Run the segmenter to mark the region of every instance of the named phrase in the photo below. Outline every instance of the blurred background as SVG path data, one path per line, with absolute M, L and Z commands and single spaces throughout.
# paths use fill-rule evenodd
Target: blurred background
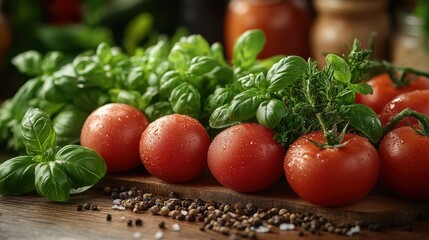
M 44 53 L 54 50 L 62 51 L 71 58 L 82 51 L 95 49 L 101 41 L 120 47 L 130 55 L 138 48 L 152 45 L 162 36 L 173 38 L 191 34 L 200 34 L 211 43 L 220 41 L 225 47 L 225 55 L 229 58 L 236 38 L 246 30 L 256 28 L 264 30 L 267 38 L 266 46 L 259 57 L 264 58 L 278 54 L 291 54 L 314 58 L 320 62 L 324 62 L 324 52 L 344 53 L 347 45 L 351 45 L 354 38 L 358 38 L 364 47 L 369 47 L 368 43 L 371 33 L 376 33 L 374 58 L 388 60 L 398 65 L 413 67 L 425 71 L 429 71 L 429 1 L 423 0 L 260 0 L 69 0 L 0 0 L 0 100 L 12 97 L 19 87 L 26 81 L 11 64 L 11 58 L 19 53 L 33 49 Z

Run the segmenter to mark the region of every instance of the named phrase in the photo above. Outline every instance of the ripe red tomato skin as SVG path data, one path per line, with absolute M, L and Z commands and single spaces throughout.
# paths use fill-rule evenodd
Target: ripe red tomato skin
M 118 172 L 123 172 L 134 168 L 141 164 L 138 147 L 141 134 L 148 125 L 148 121 L 145 115 L 137 109 L 129 105 L 120 103 L 111 103 L 102 106 L 92 112 L 86 120 L 82 128 L 81 135 L 81 145 L 93 149 L 103 157 L 107 166 L 107 172 L 111 173 Z
M 245 123 L 238 124 L 224 130 L 215 137 L 210 145 L 208 153 L 208 164 L 210 171 L 217 181 L 226 187 L 238 192 L 257 192 L 268 188 L 280 179 L 283 173 L 282 167 L 285 150 L 283 146 L 274 140 L 275 132 L 256 123 Z
M 373 94 L 361 95 L 363 94 L 356 94 L 356 103 L 358 103 L 366 105 L 373 109 L 376 113 L 380 113 L 381 111 L 388 102 L 397 96 L 404 93 L 420 89 L 429 89 L 429 79 L 420 76 L 413 79 L 409 85 L 398 88 L 394 87 L 390 78 L 388 74 L 384 73 L 376 76 L 367 82 L 373 89 Z
M 150 123 L 147 129 L 142 133 L 140 141 L 140 155 L 141 161 L 150 174 L 167 182 L 174 183 L 178 183 L 190 181 L 195 179 L 202 174 L 207 165 L 207 153 L 210 142 L 210 138 L 204 126 L 195 119 L 186 115 L 176 114 L 172 114 L 160 118 Z
M 287 180 L 292 189 L 303 199 L 309 202 L 317 205 L 329 207 L 342 205 L 354 202 L 366 196 L 372 189 L 377 181 L 379 173 L 379 161 L 377 152 L 373 145 L 365 138 L 348 133 L 344 136 L 344 141 L 349 141 L 344 147 L 321 149 L 307 139 L 311 139 L 317 142 L 324 142 L 322 131 L 316 131 L 302 136 L 290 145 L 285 157 L 284 169 Z
M 428 176 L 429 168 L 429 137 L 417 134 L 410 126 L 402 126 L 386 134 L 380 143 L 378 151 L 381 165 L 380 180 L 385 184 L 387 188 L 401 196 L 412 199 L 425 200 L 429 200 L 429 180 Z
M 386 104 L 382 111 L 380 112 L 379 117 L 382 124 L 384 126 L 396 115 L 403 110 L 408 107 L 416 111 L 424 114 L 429 116 L 429 90 L 416 90 L 399 95 Z M 412 124 L 418 123 L 416 119 L 410 117 L 405 119 Z M 402 120 L 404 121 L 399 122 L 395 127 L 396 128 L 407 125 L 406 121 Z

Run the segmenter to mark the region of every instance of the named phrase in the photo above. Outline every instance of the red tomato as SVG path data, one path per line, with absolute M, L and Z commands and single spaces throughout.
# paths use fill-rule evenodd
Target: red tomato
M 387 73 L 376 76 L 367 82 L 373 89 L 373 94 L 369 95 L 365 95 L 359 94 L 356 95 L 356 102 L 366 105 L 373 109 L 376 113 L 380 113 L 384 106 L 391 100 L 400 94 L 420 89 L 429 89 L 429 79 L 422 77 L 417 77 L 411 81 L 409 85 L 403 87 L 397 88 L 393 85 L 389 75 Z
M 381 123 L 384 126 L 395 116 L 400 112 L 406 108 L 410 108 L 425 115 L 429 115 L 429 90 L 417 90 L 410 92 L 399 95 L 386 104 L 386 105 L 383 109 L 379 115 Z M 418 123 L 416 119 L 410 117 L 405 119 L 412 124 Z M 398 127 L 407 125 L 407 123 L 403 120 L 396 125 L 396 129 Z
M 332 148 L 320 148 L 308 139 L 321 143 L 325 143 L 322 131 L 316 131 L 302 136 L 290 145 L 285 157 L 284 165 L 284 169 L 287 180 L 293 190 L 303 199 L 314 204 L 324 206 L 336 206 L 354 202 L 366 196 L 372 189 L 377 181 L 379 173 L 379 160 L 377 152 L 375 148 L 367 139 L 360 136 L 348 133 L 344 136 L 343 143 L 347 141 L 344 146 Z
M 390 190 L 404 197 L 415 199 L 429 200 L 429 179 L 428 175 L 429 171 L 429 137 L 418 134 L 409 126 L 403 126 L 392 131 L 386 134 L 380 143 L 378 152 L 379 152 L 381 172 L 380 179 Z
M 224 130 L 216 136 L 210 146 L 208 153 L 208 165 L 211 172 L 216 179 L 224 186 L 239 192 L 254 192 L 266 189 L 279 180 L 282 175 L 282 166 L 285 150 L 282 145 L 274 140 L 275 132 L 256 123 L 246 123 L 233 126 Z
M 101 155 L 104 159 L 106 163 L 108 172 L 123 172 L 132 169 L 140 164 L 139 145 L 140 136 L 148 125 L 148 120 L 142 112 L 135 108 L 129 105 L 120 103 L 113 103 L 102 106 L 95 110 L 89 115 L 84 124 L 81 133 L 81 145 L 92 149 Z
M 167 182 L 176 183 L 189 181 L 199 177 L 207 165 L 207 153 L 210 142 L 210 138 L 204 126 L 195 119 L 186 115 L 172 114 L 160 118 L 149 124 L 148 128 L 142 133 L 140 143 L 140 156 L 143 164 L 150 174 Z

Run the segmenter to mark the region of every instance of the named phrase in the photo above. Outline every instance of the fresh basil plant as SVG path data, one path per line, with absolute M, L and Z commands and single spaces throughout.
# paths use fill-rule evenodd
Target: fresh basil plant
M 24 145 L 26 149 L 26 155 L 15 157 L 4 162 L 0 166 L 0 194 L 7 195 L 18 195 L 30 192 L 36 190 L 40 196 L 46 197 L 53 201 L 60 202 L 64 202 L 69 199 L 71 191 L 80 192 L 75 189 L 83 190 L 96 184 L 105 174 L 107 169 L 104 160 L 99 154 L 92 150 L 78 145 L 66 145 L 58 150 L 56 142 L 57 135 L 53 125 L 47 113 L 37 108 L 31 108 L 25 114 L 21 124 L 21 132 Z

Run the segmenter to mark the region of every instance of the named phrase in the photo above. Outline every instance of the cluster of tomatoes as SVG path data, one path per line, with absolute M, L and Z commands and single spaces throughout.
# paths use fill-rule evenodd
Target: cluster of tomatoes
M 190 181 L 199 177 L 207 166 L 214 177 L 224 186 L 239 192 L 255 192 L 269 188 L 284 175 L 292 189 L 303 199 L 315 204 L 325 206 L 336 206 L 354 202 L 366 196 L 380 179 L 387 187 L 403 196 L 415 199 L 429 199 L 429 179 L 426 175 L 429 171 L 429 137 L 419 134 L 404 122 L 399 124 L 396 129 L 386 134 L 377 148 L 364 137 L 350 133 L 345 134 L 340 145 L 323 147 L 314 143 L 326 143 L 323 132 L 313 132 L 302 136 L 286 149 L 274 139 L 275 131 L 254 123 L 237 124 L 222 131 L 212 140 L 204 126 L 197 120 L 186 115 L 174 114 L 162 117 L 150 123 L 142 112 L 135 108 L 125 104 L 111 103 L 97 109 L 86 120 L 81 133 L 81 145 L 95 150 L 105 159 L 109 173 L 124 172 L 143 164 L 150 174 L 169 183 L 178 183 Z M 390 82 L 388 75 L 383 75 L 368 82 L 374 87 L 374 95 L 357 96 L 357 101 L 371 107 L 378 112 L 383 125 L 399 112 L 408 107 L 429 116 L 429 90 L 415 90 L 416 83 L 421 88 L 429 89 L 429 79 L 424 79 L 422 84 L 418 78 L 410 85 L 399 90 L 392 87 L 391 83 L 379 88 L 379 82 Z

